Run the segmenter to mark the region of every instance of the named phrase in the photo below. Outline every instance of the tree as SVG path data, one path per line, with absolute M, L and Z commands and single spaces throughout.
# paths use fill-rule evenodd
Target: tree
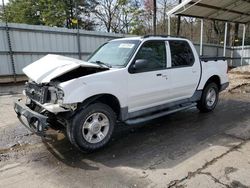
M 157 16 L 156 14 L 157 10 L 157 6 L 156 8 L 157 4 L 156 6 L 156 0 L 153 0 L 153 27 L 154 35 L 156 35 L 156 22 Z
M 52 26 L 56 26 L 61 27 L 65 25 L 65 20 L 66 20 L 68 16 L 66 11 L 68 8 L 66 4 L 63 0 L 39 0 L 38 2 L 37 0 L 38 8 L 39 12 L 40 22 L 42 25 Z
M 144 10 L 145 10 L 144 14 L 145 20 L 144 18 L 146 29 L 147 27 L 147 33 L 151 33 L 153 29 L 152 30 L 153 26 L 153 20 L 152 22 L 154 9 L 154 4 L 153 0 L 145 0 L 144 3 Z
M 224 23 L 219 21 L 215 21 L 214 19 L 213 23 L 213 27 L 216 34 L 216 39 L 218 44 L 222 43 L 220 42 L 224 40 L 223 38 L 224 34 Z
M 126 33 L 129 33 L 134 34 L 141 35 L 143 30 L 144 30 L 144 19 L 143 21 L 142 16 L 144 11 L 141 4 L 138 0 L 134 0 L 132 3 L 127 6 L 127 8 L 129 11 L 129 17 L 128 21 L 125 22 L 126 28 L 127 29 L 130 31 Z
M 22 23 L 26 23 L 30 24 L 39 25 L 41 24 L 40 19 L 39 12 L 38 12 L 39 10 L 37 2 L 33 0 L 10 0 L 8 4 L 5 7 L 6 15 L 7 19 L 9 22 Z M 4 20 L 3 16 L 1 16 L 1 20 Z
M 98 3 L 95 14 L 97 19 L 99 20 L 99 25 L 104 28 L 107 32 L 124 33 L 131 33 L 131 31 L 133 31 L 137 21 L 138 21 L 138 17 L 141 11 L 140 7 L 141 7 L 139 0 L 99 0 Z
M 234 27 L 234 34 L 233 45 L 237 45 L 239 41 L 239 36 L 238 38 L 239 34 L 239 25 L 237 22 Z
M 118 3 L 118 14 L 115 14 L 118 16 L 116 16 L 119 21 L 119 32 L 124 33 L 132 33 L 137 25 L 140 25 L 141 21 L 139 19 L 140 14 L 142 13 L 141 6 L 141 5 L 138 0 L 119 0 Z
M 162 12 L 160 8 L 160 12 L 159 10 L 158 12 L 160 13 L 161 17 L 160 24 L 159 22 L 161 33 L 166 33 L 167 31 L 166 27 L 167 28 L 166 24 L 167 22 L 167 14 L 166 16 L 168 4 L 169 3 L 168 0 L 161 0 L 163 1 L 159 1 L 159 4 L 161 8 L 162 6 Z
M 20 23 L 24 23 L 36 25 L 43 25 L 63 27 L 64 26 L 71 28 L 75 26 L 71 23 L 73 19 L 79 19 L 79 28 L 93 30 L 95 25 L 94 21 L 90 18 L 92 13 L 94 9 L 97 4 L 96 0 L 36 0 L 10 0 L 6 7 L 6 15 L 9 22 Z M 3 14 L 0 14 L 0 20 L 3 20 Z
M 99 0 L 98 2 L 98 6 L 96 7 L 95 14 L 98 19 L 99 19 L 100 23 L 100 25 L 104 25 L 107 32 L 111 32 L 112 25 L 114 21 L 115 15 L 118 9 L 118 5 L 116 0 Z
M 67 17 L 68 22 L 67 23 L 71 23 L 72 19 L 77 19 L 79 24 L 79 27 L 83 29 L 90 30 L 94 30 L 96 24 L 93 18 L 94 17 L 95 9 L 98 4 L 97 0 L 66 0 L 62 1 L 65 2 L 67 8 L 69 9 L 66 9 Z M 67 24 L 67 27 L 72 27 L 68 24 Z

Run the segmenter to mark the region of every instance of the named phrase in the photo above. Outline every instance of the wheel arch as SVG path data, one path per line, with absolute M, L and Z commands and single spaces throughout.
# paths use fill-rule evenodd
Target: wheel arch
M 216 83 L 216 86 L 217 84 L 219 91 L 221 87 L 221 79 L 219 75 L 217 74 L 204 74 L 203 73 L 202 78 L 198 86 L 198 89 L 196 90 L 204 90 L 204 89 L 208 84 L 212 82 Z
M 210 77 L 207 81 L 204 86 L 204 88 L 210 83 L 215 83 L 218 87 L 219 91 L 220 90 L 221 84 L 221 80 L 219 76 L 218 75 L 214 75 Z
M 112 108 L 113 112 L 114 111 L 118 118 L 120 117 L 121 113 L 121 107 L 119 99 L 115 96 L 111 94 L 107 93 L 103 93 L 101 94 L 97 94 L 90 97 L 89 97 L 80 103 L 79 104 L 78 109 L 84 108 L 89 105 L 94 103 L 97 102 L 97 101 L 107 105 Z

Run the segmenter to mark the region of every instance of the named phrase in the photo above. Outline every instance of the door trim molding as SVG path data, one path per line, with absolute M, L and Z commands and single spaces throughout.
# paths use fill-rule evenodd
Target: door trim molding
M 163 104 L 156 106 L 133 112 L 128 112 L 128 107 L 121 108 L 121 116 L 120 114 L 121 121 L 124 121 L 133 118 L 148 114 L 154 112 L 162 110 L 173 107 L 173 106 L 180 105 L 186 103 L 199 101 L 201 97 L 202 93 L 202 90 L 196 90 L 191 98 L 185 99 L 180 100 L 168 103 Z

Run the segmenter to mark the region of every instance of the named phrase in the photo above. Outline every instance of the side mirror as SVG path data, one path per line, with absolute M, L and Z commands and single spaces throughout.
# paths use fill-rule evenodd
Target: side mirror
M 136 72 L 141 72 L 141 70 L 143 70 L 147 67 L 148 63 L 148 60 L 144 59 L 138 59 L 134 62 L 133 67 L 133 71 Z

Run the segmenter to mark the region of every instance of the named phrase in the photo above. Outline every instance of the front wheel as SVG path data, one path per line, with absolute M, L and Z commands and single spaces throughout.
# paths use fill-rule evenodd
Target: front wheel
M 197 108 L 202 112 L 209 112 L 213 110 L 216 106 L 218 101 L 219 94 L 219 90 L 217 84 L 213 83 L 210 83 L 206 85 L 202 93 L 202 97 L 201 98 L 199 102 L 198 100 Z
M 72 123 L 67 126 L 67 134 L 71 143 L 79 149 L 84 152 L 90 152 L 101 148 L 107 144 L 111 137 L 113 132 L 116 120 L 116 116 L 114 112 L 108 105 L 101 103 L 96 103 L 90 105 L 82 110 L 76 114 L 72 120 Z

